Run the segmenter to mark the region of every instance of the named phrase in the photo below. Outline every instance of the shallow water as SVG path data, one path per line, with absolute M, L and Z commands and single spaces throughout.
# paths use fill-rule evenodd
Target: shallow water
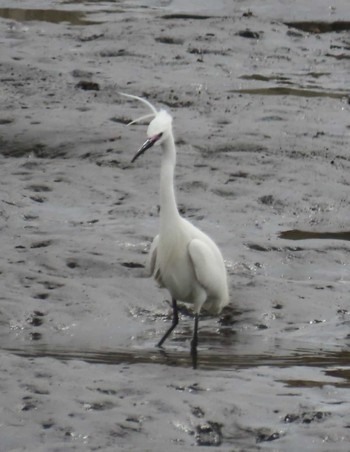
M 229 371 L 233 369 L 250 368 L 257 368 L 264 366 L 281 368 L 298 367 L 313 367 L 325 369 L 337 368 L 338 374 L 342 375 L 341 369 L 344 367 L 344 378 L 348 380 L 344 387 L 350 385 L 350 377 L 345 371 L 348 367 L 350 358 L 350 351 L 346 349 L 338 351 L 329 351 L 321 350 L 317 352 L 313 349 L 308 350 L 304 348 L 290 350 L 289 354 L 282 355 L 287 351 L 285 349 L 273 354 L 262 353 L 257 355 L 244 355 L 230 354 L 221 348 L 214 348 L 207 350 L 199 349 L 198 354 L 198 369 L 203 370 L 209 370 L 213 371 L 224 370 Z M 34 346 L 26 346 L 21 349 L 11 348 L 5 350 L 19 356 L 30 358 L 54 358 L 60 360 L 79 360 L 91 363 L 114 365 L 127 364 L 157 364 L 171 366 L 191 368 L 192 364 L 191 358 L 188 352 L 155 348 L 149 349 L 142 348 L 138 349 L 104 350 L 82 350 L 60 347 L 55 348 L 44 344 Z
M 261 88 L 245 89 L 233 90 L 232 93 L 238 93 L 250 95 L 267 96 L 298 96 L 307 98 L 314 97 L 328 97 L 334 99 L 341 99 L 347 97 L 347 92 L 336 92 L 332 91 L 328 92 L 326 91 L 306 89 L 287 87 L 271 87 L 267 88 Z
M 38 9 L 16 8 L 0 8 L 0 17 L 20 22 L 37 21 L 42 21 L 57 24 L 64 22 L 74 25 L 90 25 L 98 23 L 91 21 L 87 18 L 86 13 L 82 11 L 68 11 L 53 9 Z

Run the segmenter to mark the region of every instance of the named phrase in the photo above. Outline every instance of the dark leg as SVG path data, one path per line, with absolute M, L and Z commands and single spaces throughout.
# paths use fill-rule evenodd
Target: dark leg
M 199 314 L 196 313 L 195 315 L 194 326 L 193 337 L 191 343 L 191 353 L 193 369 L 196 369 L 197 367 L 197 354 L 198 334 L 198 330 Z
M 172 323 L 170 327 L 166 332 L 156 346 L 161 347 L 162 345 L 174 329 L 177 325 L 179 320 L 178 316 L 178 312 L 177 303 L 175 299 L 172 299 L 173 312 L 173 316 Z

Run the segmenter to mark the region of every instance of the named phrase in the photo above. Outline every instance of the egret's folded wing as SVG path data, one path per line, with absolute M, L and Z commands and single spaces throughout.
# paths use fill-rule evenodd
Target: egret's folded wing
M 151 246 L 149 253 L 148 258 L 146 265 L 147 273 L 148 271 L 149 275 L 154 277 L 154 278 L 161 287 L 164 287 L 159 266 L 157 260 L 157 248 L 159 239 L 159 235 L 157 235 L 154 239 Z
M 192 262 L 195 274 L 200 285 L 206 289 L 210 293 L 216 293 L 221 282 L 220 273 L 215 256 L 210 247 L 203 241 L 199 239 L 192 239 L 188 246 L 189 255 Z
M 151 245 L 146 264 L 146 269 L 149 274 L 152 275 L 154 274 L 156 264 L 157 252 L 157 247 L 159 238 L 158 234 L 154 239 Z

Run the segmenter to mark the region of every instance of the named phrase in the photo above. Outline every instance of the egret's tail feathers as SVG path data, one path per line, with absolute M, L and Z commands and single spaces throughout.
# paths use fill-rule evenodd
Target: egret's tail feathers
M 211 300 L 206 302 L 203 306 L 203 310 L 209 314 L 215 316 L 219 315 L 222 311 L 224 307 L 228 305 L 228 298 L 227 300 L 226 297 L 220 300 Z

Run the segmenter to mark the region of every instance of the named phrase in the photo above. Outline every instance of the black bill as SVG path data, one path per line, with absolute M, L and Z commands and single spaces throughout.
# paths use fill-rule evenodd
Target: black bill
M 146 141 L 132 159 L 131 162 L 132 163 L 139 157 L 148 149 L 154 145 L 160 138 L 163 135 L 161 134 L 157 134 L 159 135 L 155 135 L 146 140 Z

